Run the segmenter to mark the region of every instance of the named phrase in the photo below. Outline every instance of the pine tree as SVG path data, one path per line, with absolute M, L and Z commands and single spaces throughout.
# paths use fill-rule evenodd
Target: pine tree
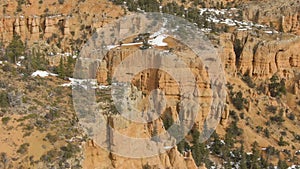
M 205 149 L 205 145 L 204 143 L 200 143 L 199 140 L 197 140 L 192 147 L 192 154 L 195 162 L 197 166 L 201 166 L 200 165 L 207 162 L 208 154 L 209 154 L 206 148 Z
M 288 167 L 287 163 L 285 161 L 279 160 L 277 166 L 279 169 L 287 169 Z
M 181 153 L 185 152 L 184 151 L 185 145 L 185 139 L 181 140 L 177 145 L 177 150 Z
M 244 151 L 244 146 L 242 143 L 240 150 L 241 158 L 240 165 L 240 169 L 247 169 L 247 162 L 246 155 Z
M 20 40 L 20 36 L 15 34 L 13 37 L 12 41 L 11 42 L 6 49 L 6 59 L 12 63 L 16 63 L 17 57 L 21 56 L 25 54 L 25 47 L 21 39 Z
M 258 143 L 256 141 L 252 144 L 252 148 L 251 163 L 251 167 L 249 168 L 256 169 L 260 169 L 259 161 L 258 160 L 260 157 L 260 153 L 258 149 Z
M 58 66 L 58 72 L 57 70 L 59 77 L 63 78 L 67 75 L 65 75 L 65 70 L 63 57 L 60 58 L 59 68 Z
M 69 56 L 67 60 L 66 71 L 66 76 L 71 77 L 73 76 L 74 60 L 73 58 Z
M 219 137 L 217 133 L 215 131 L 214 134 L 212 136 L 214 139 L 214 143 L 211 148 L 211 149 L 214 154 L 219 154 L 217 155 L 221 154 L 221 150 L 223 146 L 222 142 L 221 142 Z
M 193 128 L 191 132 L 192 132 L 193 142 L 193 146 L 191 148 L 193 157 L 195 162 L 197 166 L 199 166 L 204 163 L 208 163 L 208 157 L 209 153 L 207 149 L 206 148 L 204 143 L 200 143 L 200 138 L 199 140 L 200 132 L 195 128 Z
M 265 127 L 264 132 L 265 137 L 269 138 L 270 137 L 270 133 L 268 129 L 266 128 Z
M 281 97 L 282 94 L 286 94 L 286 92 L 285 81 L 283 79 L 279 81 L 279 77 L 277 75 L 273 75 L 270 80 L 269 89 L 270 93 L 272 97 Z
M 282 136 L 280 136 L 278 144 L 280 146 L 285 146 L 289 144 L 285 141 L 284 141 Z
M 261 154 L 260 160 L 260 164 L 261 168 L 267 168 L 268 166 L 267 160 L 265 159 L 264 158 Z

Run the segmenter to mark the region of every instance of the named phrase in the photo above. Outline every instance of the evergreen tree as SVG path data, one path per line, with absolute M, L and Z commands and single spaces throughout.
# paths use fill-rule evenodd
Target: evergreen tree
M 279 169 L 287 169 L 288 167 L 287 163 L 285 161 L 279 160 L 277 166 Z
M 268 163 L 267 162 L 261 154 L 260 160 L 260 164 L 261 168 L 267 168 L 268 167 Z
M 283 79 L 279 81 L 279 77 L 277 75 L 273 75 L 270 80 L 269 89 L 270 93 L 272 97 L 278 97 L 276 96 L 280 97 L 283 95 L 281 94 L 286 94 L 285 81 L 284 79 L 283 81 Z
M 65 69 L 66 75 L 66 76 L 71 77 L 73 76 L 73 71 L 75 62 L 75 58 L 74 60 L 73 58 L 69 56 L 67 59 L 66 70 Z
M 225 135 L 225 140 L 224 141 L 226 145 L 226 147 L 231 148 L 234 146 L 234 141 L 233 136 L 231 132 L 227 132 Z
M 247 169 L 247 162 L 246 155 L 244 151 L 244 146 L 242 143 L 240 150 L 241 159 L 240 164 L 240 169 Z
M 247 100 L 243 98 L 243 93 L 240 91 L 235 94 L 231 93 L 233 94 L 230 94 L 231 98 L 231 100 L 234 106 L 239 110 L 243 110 L 245 106 L 244 106 L 247 102 Z
M 264 132 L 265 137 L 269 138 L 270 137 L 270 133 L 268 129 L 266 128 L 265 127 Z
M 217 133 L 215 132 L 213 133 L 216 133 L 212 135 L 214 139 L 213 143 L 214 141 L 214 143 L 211 148 L 212 152 L 215 154 L 220 155 L 221 153 L 221 149 L 222 151 L 223 144 L 220 139 Z
M 206 148 L 204 143 L 200 143 L 199 136 L 200 136 L 200 132 L 195 128 L 193 129 L 192 130 L 193 142 L 193 146 L 191 148 L 193 157 L 195 162 L 197 166 L 199 166 L 204 163 L 208 163 L 209 162 L 208 157 L 209 153 L 207 149 Z
M 180 141 L 177 145 L 177 150 L 181 153 L 185 152 L 184 151 L 185 140 L 184 139 Z
M 285 141 L 284 141 L 282 136 L 280 136 L 278 144 L 280 146 L 285 146 L 289 144 Z
M 195 162 L 197 166 L 199 166 L 204 162 L 205 154 L 208 154 L 204 151 L 206 151 L 205 149 L 205 145 L 202 143 L 196 142 L 198 143 L 195 143 L 192 147 L 192 154 Z
M 59 77 L 64 78 L 66 76 L 65 72 L 64 61 L 62 56 L 60 59 L 60 61 L 57 72 L 59 76 Z
M 11 42 L 6 49 L 6 58 L 9 62 L 14 63 L 16 63 L 16 59 L 20 56 L 21 56 L 25 54 L 25 47 L 21 39 L 20 40 L 20 36 L 15 34 L 13 37 L 12 41 Z
M 258 160 L 260 157 L 260 153 L 258 149 L 258 143 L 255 141 L 252 145 L 252 149 L 251 162 L 250 166 L 252 166 L 249 168 L 254 169 L 260 169 L 259 160 Z
M 9 105 L 8 94 L 5 92 L 0 92 L 0 107 L 3 108 L 9 107 Z

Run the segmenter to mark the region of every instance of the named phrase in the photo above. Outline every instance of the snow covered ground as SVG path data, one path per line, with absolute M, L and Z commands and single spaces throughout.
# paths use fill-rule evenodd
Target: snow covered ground
M 162 34 L 158 34 L 161 32 L 157 32 L 155 33 L 149 37 L 153 39 L 150 39 L 148 42 L 148 43 L 153 46 L 157 46 L 161 47 L 168 46 L 168 44 L 162 41 L 164 40 L 164 39 L 168 37 L 168 35 Z M 121 46 L 128 46 L 141 45 L 144 43 L 140 42 L 135 42 L 137 43 L 126 43 L 122 44 Z M 119 47 L 120 45 L 109 45 L 108 44 L 107 49 L 110 50 L 114 48 Z
M 272 30 L 272 28 L 268 28 L 267 26 L 259 24 L 256 24 L 250 21 L 242 21 L 234 19 L 232 19 L 232 16 L 237 16 L 240 14 L 237 14 L 237 9 L 233 8 L 229 9 L 220 9 L 204 8 L 200 8 L 199 11 L 199 15 L 206 15 L 207 17 L 207 21 L 219 24 L 225 24 L 229 26 L 237 26 L 239 31 L 243 31 L 250 30 L 255 27 L 255 28 L 264 29 L 265 33 L 269 34 L 278 33 L 277 31 Z
M 96 88 L 102 89 L 106 89 L 110 88 L 110 86 L 100 85 L 97 84 L 97 80 L 95 79 L 81 79 L 69 78 L 70 82 L 68 83 L 66 83 L 59 86 L 65 87 L 78 86 L 84 87 L 82 88 L 87 89 L 88 87 L 88 86 L 94 89 L 98 89 Z
M 21 65 L 21 61 L 19 61 L 15 64 L 20 67 Z
M 168 44 L 162 41 L 164 40 L 164 39 L 168 37 L 168 36 L 164 34 L 161 34 L 157 36 L 153 39 L 149 40 L 149 43 L 154 46 L 158 46 L 163 47 L 164 46 L 168 46 Z
M 38 71 L 36 71 L 30 75 L 33 77 L 37 77 L 37 76 L 41 77 L 54 76 L 59 76 L 56 74 L 50 73 L 46 71 L 36 70 Z
M 299 169 L 300 167 L 300 165 L 293 165 L 289 167 L 287 168 L 289 169 Z

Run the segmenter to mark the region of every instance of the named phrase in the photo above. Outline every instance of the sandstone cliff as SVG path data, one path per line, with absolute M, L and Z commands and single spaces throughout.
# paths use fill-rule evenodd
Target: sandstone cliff
M 22 41 L 30 45 L 38 41 L 46 41 L 50 44 L 59 44 L 58 46 L 66 52 L 70 52 L 80 48 L 85 41 L 92 33 L 95 30 L 111 20 L 115 19 L 124 13 L 120 7 L 112 5 L 112 3 L 106 1 L 96 2 L 89 0 L 85 1 L 84 3 L 80 1 L 74 2 L 69 0 L 65 0 L 62 4 L 55 4 L 59 3 L 48 0 L 45 0 L 41 3 L 37 1 L 27 2 L 21 5 L 21 11 L 16 12 L 17 5 L 17 1 L 6 1 L 1 3 L 0 10 L 4 12 L 0 16 L 1 19 L 0 24 L 0 34 L 3 44 L 6 45 L 12 40 L 13 34 L 17 34 L 21 36 Z M 98 14 L 100 10 L 102 14 Z
M 240 31 L 233 34 L 225 34 L 221 36 L 220 42 L 223 47 L 222 54 L 225 64 L 225 68 L 229 74 L 236 74 L 232 72 L 241 72 L 239 73 L 244 74 L 248 71 L 253 78 L 260 78 L 258 79 L 270 78 L 273 74 L 277 73 L 280 77 L 284 78 L 289 81 L 297 80 L 297 73 L 299 70 L 300 65 L 299 58 L 300 58 L 299 53 L 297 49 L 300 45 L 300 41 L 299 37 L 294 36 L 282 35 L 283 36 L 277 35 L 271 37 L 271 39 L 269 35 L 263 35 L 260 37 L 253 33 L 244 31 Z
M 264 25 L 268 25 L 275 28 L 280 31 L 284 32 L 293 33 L 299 35 L 300 35 L 300 10 L 299 1 L 295 0 L 288 1 L 280 0 L 278 1 L 257 1 L 244 4 L 242 10 L 244 19 L 250 20 Z

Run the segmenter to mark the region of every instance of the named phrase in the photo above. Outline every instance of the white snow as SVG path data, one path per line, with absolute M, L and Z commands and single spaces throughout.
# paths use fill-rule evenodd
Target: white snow
M 119 45 L 109 45 L 108 44 L 107 49 L 110 50 L 118 46 Z
M 268 34 L 272 34 L 274 32 L 272 31 L 263 31 Z
M 80 86 L 84 88 L 85 89 L 89 88 L 88 87 L 88 86 L 92 86 L 90 87 L 94 89 L 100 88 L 98 89 L 106 89 L 110 88 L 110 86 L 100 85 L 97 84 L 97 80 L 95 79 L 81 79 L 69 78 L 70 82 L 68 83 L 66 83 L 59 86 L 65 87 L 76 86 Z
M 206 32 L 210 32 L 212 30 L 209 28 L 202 28 L 201 31 Z
M 32 75 L 30 76 L 35 77 L 37 76 L 42 77 L 46 77 L 50 75 L 51 76 L 59 76 L 56 74 L 50 73 L 46 71 L 37 70 L 36 72 L 32 73 Z
M 173 148 L 173 146 L 165 146 L 164 149 L 168 150 Z
M 226 20 L 219 23 L 223 23 L 229 26 L 234 26 L 237 24 L 231 19 L 227 19 L 229 18 L 225 19 Z
M 66 56 L 71 56 L 71 53 L 67 53 L 69 52 L 63 54 Z
M 135 42 L 137 43 L 132 43 L 122 44 L 122 46 L 131 46 L 143 44 L 142 42 Z
M 20 67 L 21 66 L 21 62 L 19 61 L 15 64 Z
M 247 31 L 249 29 L 245 28 L 240 28 L 236 30 L 240 31 Z
M 151 36 L 150 37 L 150 38 L 154 38 L 148 41 L 150 45 L 156 46 L 160 46 L 160 47 L 164 46 L 168 46 L 168 44 L 162 41 L 169 36 L 165 35 L 166 34 L 158 34 L 161 32 L 157 32 L 155 33 Z M 134 43 L 125 43 L 120 46 L 128 46 L 141 45 L 144 43 L 142 42 L 138 42 Z M 119 46 L 120 45 L 109 45 L 108 44 L 107 49 L 110 50 Z M 152 36 L 155 35 L 157 36 Z
M 248 155 L 252 155 L 254 153 L 250 152 L 245 153 Z
M 154 38 L 160 35 L 163 35 L 166 31 L 167 33 L 167 29 L 163 27 L 161 28 L 159 28 L 161 29 L 149 36 L 151 37 L 148 38 Z M 163 24 L 163 26 L 166 25 L 167 21 L 166 19 Z
M 97 86 L 100 88 L 98 89 L 107 89 L 111 87 L 109 86 L 101 85 Z
M 267 28 L 267 26 L 259 24 L 254 24 L 253 22 L 249 21 L 241 21 L 228 18 L 225 18 L 224 14 L 231 16 L 233 16 L 234 13 L 236 17 L 240 15 L 235 12 L 237 12 L 235 8 L 227 9 L 219 9 L 221 10 L 210 8 L 200 8 L 199 11 L 199 15 L 204 15 L 205 13 L 209 16 L 208 17 L 206 20 L 210 22 L 217 23 L 225 24 L 229 26 L 237 26 L 240 31 L 250 30 L 254 27 L 261 29 L 262 28 Z M 267 30 L 265 32 L 270 34 L 272 33 L 276 33 L 275 31 Z
M 19 58 L 20 60 L 24 60 L 25 58 L 25 56 L 20 56 Z
M 135 43 L 126 43 L 122 44 L 121 46 L 131 46 L 144 44 L 141 42 L 137 42 Z M 114 48 L 119 47 L 120 45 L 109 45 L 106 47 L 109 51 L 110 50 Z
M 214 13 L 218 15 L 223 14 L 225 14 L 226 10 L 227 9 L 216 10 L 218 9 L 208 8 L 200 8 L 199 11 L 200 16 L 201 15 L 205 12 L 209 12 Z
M 68 83 L 66 83 L 59 86 L 65 87 L 69 87 L 72 86 L 72 82 Z
M 225 141 L 224 140 L 220 140 L 221 143 L 225 145 Z
M 212 17 L 211 17 L 207 19 L 208 21 L 216 23 L 219 23 L 221 21 L 219 19 Z
M 161 35 L 159 35 L 154 38 L 155 39 L 149 40 L 149 43 L 154 46 L 168 46 L 168 44 L 162 41 L 169 36 L 163 34 Z
M 84 87 L 85 88 L 88 86 L 81 84 L 86 81 L 88 80 L 80 79 L 69 78 L 70 82 L 68 83 L 66 83 L 59 86 L 68 87 L 75 85 L 79 85 Z
M 287 168 L 289 169 L 296 169 L 300 168 L 300 165 L 293 165 L 289 167 Z

